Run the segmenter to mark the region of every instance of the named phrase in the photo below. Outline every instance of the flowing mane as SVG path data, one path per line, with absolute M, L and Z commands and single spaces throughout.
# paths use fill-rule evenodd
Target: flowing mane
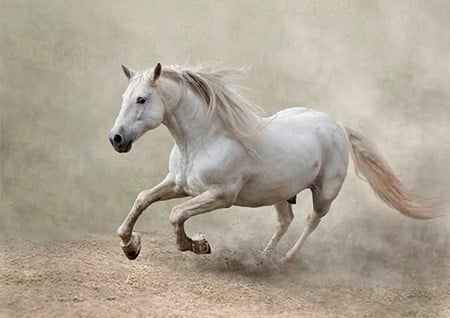
M 229 135 L 246 146 L 248 141 L 258 133 L 262 127 L 263 122 L 260 116 L 263 112 L 259 107 L 251 103 L 236 92 L 227 78 L 228 76 L 242 73 L 242 69 L 234 69 L 214 70 L 203 67 L 195 68 L 184 68 L 177 66 L 163 66 L 162 76 L 166 76 L 177 80 L 182 84 L 181 99 L 188 85 L 195 89 L 204 99 L 208 107 L 208 123 L 212 121 L 216 115 Z

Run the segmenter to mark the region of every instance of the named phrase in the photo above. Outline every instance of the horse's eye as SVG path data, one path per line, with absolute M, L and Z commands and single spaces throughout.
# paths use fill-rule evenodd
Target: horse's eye
M 136 103 L 140 104 L 144 104 L 145 103 L 147 99 L 144 97 L 138 97 L 136 101 Z

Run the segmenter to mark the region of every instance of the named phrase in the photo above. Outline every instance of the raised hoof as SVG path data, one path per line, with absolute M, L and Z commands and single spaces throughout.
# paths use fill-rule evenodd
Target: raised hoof
M 135 232 L 133 232 L 129 242 L 126 245 L 122 244 L 122 250 L 129 260 L 135 260 L 138 256 L 140 254 L 141 246 L 141 241 L 140 234 Z
M 139 256 L 140 252 L 140 248 L 136 251 L 130 251 L 128 252 L 124 250 L 125 255 L 126 255 L 129 260 L 134 260 Z
M 211 248 L 204 234 L 199 233 L 199 234 L 194 235 L 192 238 L 192 251 L 197 254 L 211 254 Z

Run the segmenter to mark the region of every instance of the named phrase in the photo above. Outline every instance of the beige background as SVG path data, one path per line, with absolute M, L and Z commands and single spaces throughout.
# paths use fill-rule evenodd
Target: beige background
M 1 41 L 1 191 L 0 242 L 21 238 L 48 241 L 83 236 L 89 233 L 113 233 L 127 212 L 138 192 L 157 183 L 167 173 L 167 159 L 173 143 L 164 126 L 150 132 L 137 142 L 131 153 L 122 155 L 115 152 L 106 138 L 119 109 L 120 97 L 127 83 L 120 69 L 120 63 L 140 70 L 158 63 L 187 65 L 219 60 L 223 66 L 252 66 L 251 70 L 235 82 L 248 88 L 243 94 L 260 105 L 270 114 L 287 106 L 302 105 L 328 112 L 336 119 L 359 129 L 375 141 L 406 185 L 420 195 L 449 199 L 450 133 L 450 18 L 450 1 L 440 1 L 72 1 L 1 1 L 0 19 Z M 324 266 L 342 266 L 341 275 L 377 268 L 393 256 L 418 264 L 422 264 L 432 272 L 448 273 L 449 218 L 422 223 L 402 217 L 376 200 L 368 185 L 355 178 L 352 167 L 343 189 L 332 209 L 306 247 L 312 256 L 316 252 L 324 254 Z M 232 208 L 189 220 L 187 230 L 191 233 L 198 230 L 205 232 L 214 244 L 245 248 L 261 246 L 270 236 L 275 223 L 275 216 L 271 208 L 254 209 Z M 172 233 L 167 217 L 173 202 L 154 205 L 138 222 L 139 230 Z M 310 203 L 309 193 L 305 193 L 296 207 L 296 218 L 282 246 L 286 247 L 296 240 Z M 389 273 L 399 281 L 407 279 L 412 272 L 399 270 Z M 363 253 L 368 263 L 351 262 L 355 253 Z

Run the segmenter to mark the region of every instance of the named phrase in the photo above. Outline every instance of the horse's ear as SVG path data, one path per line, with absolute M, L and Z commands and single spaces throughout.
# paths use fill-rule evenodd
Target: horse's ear
M 125 75 L 128 79 L 130 79 L 135 75 L 135 71 L 132 70 L 123 65 L 121 65 L 123 71 Z
M 162 71 L 162 67 L 160 63 L 157 63 L 154 69 L 152 77 L 150 81 L 150 85 L 152 86 L 156 85 L 156 81 L 158 80 L 160 76 Z

